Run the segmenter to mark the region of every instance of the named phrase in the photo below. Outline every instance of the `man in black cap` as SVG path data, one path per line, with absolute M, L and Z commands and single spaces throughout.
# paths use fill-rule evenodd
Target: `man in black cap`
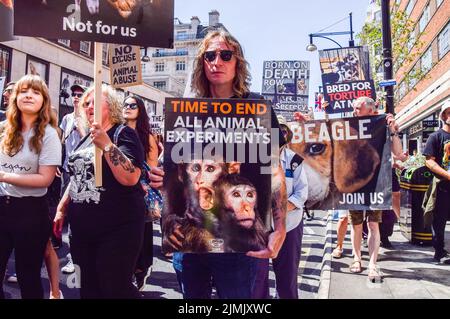
M 6 118 L 6 110 L 9 103 L 9 100 L 12 93 L 15 82 L 11 82 L 7 83 L 4 90 L 2 94 L 3 98 L 3 102 L 1 106 L 0 107 L 0 122 L 5 120 Z
M 82 96 L 86 89 L 87 88 L 78 84 L 75 84 L 70 87 L 73 107 L 74 107 L 74 111 L 65 115 L 61 121 L 60 127 L 62 131 L 63 157 L 63 161 L 61 175 L 62 182 L 61 185 L 61 194 L 63 194 L 69 182 L 68 163 L 68 159 L 70 155 L 79 143 L 86 133 L 80 119 L 80 114 L 79 103 Z M 75 271 L 70 254 L 67 255 L 68 261 L 67 265 L 62 268 L 62 273 L 72 273 Z M 58 246 L 58 243 L 53 243 L 54 245 Z M 59 246 L 61 243 L 59 238 L 59 240 Z

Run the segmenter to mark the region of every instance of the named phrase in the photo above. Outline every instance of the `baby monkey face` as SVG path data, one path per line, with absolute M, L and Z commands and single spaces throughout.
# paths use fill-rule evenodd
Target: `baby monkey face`
M 225 190 L 225 206 L 234 212 L 234 217 L 238 223 L 240 225 L 245 228 L 251 228 L 255 221 L 255 207 L 257 199 L 257 194 L 255 188 L 249 185 L 235 185 L 237 186 L 232 186 L 227 190 Z

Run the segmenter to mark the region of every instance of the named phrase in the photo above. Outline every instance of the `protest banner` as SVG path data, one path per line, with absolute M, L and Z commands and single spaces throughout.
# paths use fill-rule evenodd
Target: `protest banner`
M 362 94 L 359 96 L 368 96 L 376 99 L 376 93 L 374 84 L 370 77 L 369 54 L 363 47 L 350 47 L 346 48 L 319 50 L 319 56 L 320 66 L 322 74 L 322 80 L 325 94 L 324 98 L 330 105 L 324 109 L 327 114 L 339 114 L 347 116 L 353 112 L 352 103 L 355 99 L 355 94 Z M 335 100 L 331 101 L 328 93 L 336 93 L 340 97 L 339 101 Z M 335 86 L 344 83 L 349 83 L 350 87 L 346 86 Z M 364 83 L 360 84 L 362 80 Z
M 164 156 L 164 182 L 166 194 L 163 216 L 163 251 L 171 251 L 170 245 L 165 244 L 177 225 L 181 225 L 180 231 L 185 235 L 181 251 L 198 253 L 215 252 L 243 252 L 266 248 L 271 205 L 271 159 L 278 146 L 278 134 L 271 134 L 271 113 L 270 102 L 262 100 L 173 99 L 166 99 L 166 106 L 164 126 L 165 133 Z
M 6 81 L 6 77 L 0 77 L 0 92 L 3 92 L 5 83 Z
M 119 88 L 142 84 L 142 67 L 139 47 L 128 45 L 110 45 L 109 63 L 110 71 L 110 82 L 113 87 Z
M 310 72 L 310 65 L 309 61 L 264 61 L 262 88 L 262 95 L 267 99 L 271 101 L 276 114 L 284 116 L 288 121 L 293 119 L 294 112 L 300 112 L 306 114 L 309 112 L 308 105 L 309 82 Z
M 319 120 L 300 123 L 290 123 L 293 136 L 290 148 L 304 159 L 303 166 L 308 179 L 309 190 L 307 206 L 312 209 L 326 210 L 333 209 L 343 209 L 362 210 L 391 209 L 392 200 L 391 149 L 390 142 L 387 137 L 386 118 L 384 114 L 375 116 L 327 120 Z
M 162 115 L 150 115 L 150 129 L 153 135 L 161 135 L 163 134 L 164 120 Z
M 92 0 L 87 1 L 65 0 L 49 0 L 45 1 L 27 0 L 14 0 L 14 34 L 27 36 L 42 37 L 53 39 L 67 39 L 83 41 L 93 41 L 107 43 L 127 44 L 151 47 L 171 48 L 173 44 L 173 36 L 174 0 L 134 0 L 130 1 Z M 32 23 L 32 21 L 42 21 L 42 23 Z
M 0 42 L 13 40 L 15 39 L 13 35 L 13 4 L 12 0 L 0 0 Z
M 95 0 L 84 1 L 72 0 L 48 0 L 44 1 L 28 0 L 15 0 L 14 5 L 14 35 L 41 37 L 52 39 L 66 39 L 82 41 L 94 41 L 94 119 L 97 123 L 101 123 L 101 114 L 100 110 L 102 74 L 102 43 L 111 43 L 168 48 L 173 48 L 173 36 L 174 0 L 131 0 L 117 1 L 109 0 L 105 1 Z M 98 188 L 102 185 L 101 149 L 95 148 L 95 183 Z M 46 23 L 29 23 L 34 21 L 43 21 Z
M 329 104 L 326 109 L 327 114 L 342 113 L 353 113 L 353 102 L 358 98 L 364 96 L 372 98 L 374 100 L 376 100 L 376 93 L 374 88 L 374 84 L 373 80 L 369 80 L 365 81 L 356 81 L 346 82 L 335 84 L 324 84 L 324 94 L 325 100 L 327 100 Z

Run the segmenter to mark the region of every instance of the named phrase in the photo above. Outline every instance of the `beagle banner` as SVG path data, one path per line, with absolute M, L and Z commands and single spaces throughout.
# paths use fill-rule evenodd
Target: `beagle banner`
M 174 27 L 173 23 L 174 15 L 174 0 L 58 0 L 14 0 L 14 35 L 41 37 L 52 39 L 67 39 L 79 41 L 93 41 L 107 43 L 114 43 L 138 45 L 148 47 L 172 48 Z
M 176 250 L 199 253 L 214 252 L 243 252 L 263 249 L 267 243 L 267 232 L 270 222 L 272 169 L 271 164 L 273 153 L 278 154 L 278 141 L 272 141 L 279 136 L 271 133 L 272 117 L 270 102 L 264 100 L 214 99 L 180 99 L 166 98 L 164 125 L 165 138 L 164 149 L 164 181 L 166 197 L 163 214 L 163 250 L 167 251 Z
M 281 115 L 289 121 L 293 119 L 294 112 L 300 112 L 306 114 L 309 112 L 308 103 L 309 88 L 310 68 L 310 61 L 264 61 L 262 88 L 262 95 L 267 99 L 272 101 L 273 107 L 277 115 Z
M 386 118 L 384 114 L 375 116 L 328 120 L 319 120 L 300 123 L 289 123 L 293 134 L 290 148 L 304 158 L 303 164 L 308 180 L 308 197 L 307 206 L 312 209 L 328 210 L 333 209 L 374 210 L 384 210 L 391 209 L 392 203 L 391 146 L 387 134 Z

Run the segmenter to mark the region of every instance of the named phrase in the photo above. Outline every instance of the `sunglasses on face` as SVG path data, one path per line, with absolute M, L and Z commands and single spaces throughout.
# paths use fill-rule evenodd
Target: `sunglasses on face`
M 128 109 L 128 108 L 132 110 L 134 110 L 138 108 L 138 107 L 137 103 L 124 103 L 123 107 L 124 109 Z
M 212 62 L 216 59 L 217 55 L 218 52 L 219 54 L 221 59 L 226 62 L 230 61 L 233 55 L 233 51 L 231 50 L 222 50 L 218 51 L 207 51 L 204 53 L 204 57 L 208 62 Z
M 83 94 L 84 93 L 72 93 L 71 96 L 74 97 L 81 98 Z

